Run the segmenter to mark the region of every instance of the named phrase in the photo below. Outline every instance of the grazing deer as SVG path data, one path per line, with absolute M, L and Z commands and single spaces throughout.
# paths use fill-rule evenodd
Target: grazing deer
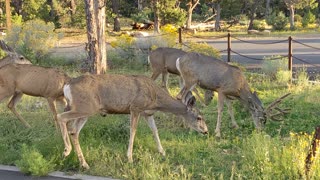
M 49 106 L 51 110 L 54 115 L 55 124 L 58 129 L 57 117 L 57 113 L 55 104 L 56 100 L 65 104 L 67 102 L 64 102 L 63 87 L 70 79 L 65 73 L 61 72 L 56 69 L 52 68 L 46 68 L 38 66 L 27 64 L 8 64 L 0 68 L 0 102 L 4 99 L 10 97 L 11 98 L 8 104 L 8 107 L 18 118 L 26 127 L 30 127 L 30 126 L 15 109 L 16 105 L 24 94 L 39 97 L 43 97 L 47 99 Z
M 153 114 L 157 111 L 169 112 L 183 117 L 189 126 L 199 132 L 206 134 L 208 130 L 204 120 L 193 108 L 187 106 L 180 101 L 173 98 L 163 89 L 157 86 L 153 80 L 143 76 L 106 74 L 104 75 L 85 75 L 72 79 L 69 84 L 64 86 L 64 93 L 71 111 L 64 112 L 58 115 L 58 119 L 64 142 L 65 148 L 63 155 L 68 156 L 72 149 L 69 138 L 68 132 L 70 133 L 72 142 L 79 159 L 81 167 L 88 169 L 89 167 L 85 160 L 78 140 L 80 131 L 90 115 L 99 113 L 104 115 L 109 114 L 130 114 L 130 136 L 127 154 L 129 162 L 133 161 L 132 156 L 133 144 L 138 121 L 140 115 L 144 116 L 153 132 L 154 138 L 157 144 L 158 150 L 162 155 L 166 155 L 161 145 L 156 125 L 154 121 Z M 190 104 L 188 101 L 186 104 Z
M 188 53 L 184 51 L 179 49 L 174 48 L 162 47 L 156 49 L 151 52 L 148 58 L 148 63 L 149 61 L 152 70 L 152 74 L 151 79 L 155 80 L 160 76 L 158 75 L 162 74 L 162 87 L 166 89 L 167 89 L 168 79 L 169 73 L 179 76 L 179 83 L 181 88 L 181 84 L 182 80 L 179 72 L 176 66 L 176 60 L 180 57 Z M 204 98 L 205 96 L 204 102 L 196 89 L 192 90 L 194 91 L 196 95 L 199 99 L 202 104 L 208 105 L 210 102 L 212 98 L 213 94 L 213 92 L 209 90 L 206 90 L 205 93 Z
M 203 55 L 196 53 L 188 53 L 177 60 L 177 67 L 183 79 L 184 86 L 176 97 L 179 99 L 183 99 L 194 86 L 198 85 L 203 88 L 218 92 L 218 117 L 215 132 L 217 137 L 221 136 L 220 130 L 222 113 L 224 102 L 226 102 L 231 119 L 233 128 L 237 128 L 238 126 L 235 120 L 230 99 L 238 99 L 244 106 L 248 108 L 252 115 L 256 129 L 260 129 L 266 122 L 266 118 L 269 117 L 273 120 L 278 120 L 277 117 L 287 113 L 289 109 L 281 109 L 276 107 L 283 99 L 289 95 L 289 93 L 277 100 L 264 110 L 262 103 L 255 92 L 252 93 L 243 73 L 238 67 L 230 65 L 222 61 L 209 56 Z M 277 114 L 270 114 L 274 110 L 278 110 Z

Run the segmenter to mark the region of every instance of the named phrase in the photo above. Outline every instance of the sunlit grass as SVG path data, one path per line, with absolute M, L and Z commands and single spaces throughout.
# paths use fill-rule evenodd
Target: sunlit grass
M 76 155 L 73 151 L 68 158 L 62 159 L 62 153 L 64 147 L 60 132 L 55 129 L 52 116 L 50 112 L 46 101 L 42 98 L 24 96 L 22 102 L 18 104 L 17 109 L 33 128 L 26 129 L 7 108 L 5 101 L 0 106 L 0 154 L 6 154 L 0 157 L 1 164 L 15 165 L 17 161 L 21 159 L 21 151 L 24 144 L 40 153 L 49 162 L 54 166 L 54 170 L 67 171 L 71 173 L 80 171 L 83 173 L 102 176 L 109 176 L 121 179 L 228 179 L 236 178 L 243 179 L 305 179 L 304 168 L 304 161 L 308 152 L 313 131 L 319 122 L 320 92 L 320 85 L 278 84 L 252 75 L 246 74 L 252 89 L 257 91 L 265 106 L 280 96 L 290 92 L 290 97 L 283 102 L 283 106 L 291 108 L 291 113 L 281 122 L 268 121 L 266 127 L 262 133 L 256 132 L 250 114 L 235 100 L 234 105 L 235 116 L 240 129 L 231 129 L 231 121 L 225 106 L 222 118 L 222 125 L 221 130 L 222 138 L 218 139 L 214 137 L 214 133 L 217 117 L 217 96 L 215 95 L 211 103 L 205 107 L 197 104 L 206 120 L 209 130 L 209 136 L 201 135 L 189 129 L 181 119 L 171 114 L 166 114 L 159 112 L 154 115 L 159 131 L 159 135 L 163 146 L 166 152 L 166 157 L 162 157 L 157 151 L 156 143 L 153 139 L 151 131 L 146 122 L 141 118 L 134 143 L 133 156 L 134 162 L 128 164 L 126 154 L 129 137 L 129 115 L 109 115 L 102 117 L 98 115 L 90 117 L 80 134 L 80 142 L 85 157 L 91 167 L 91 170 L 84 171 L 79 168 L 79 163 Z M 179 89 L 178 77 L 171 75 L 169 85 L 169 92 L 174 96 L 178 95 Z M 315 158 L 314 162 L 310 171 L 310 179 L 318 179 L 320 175 L 320 166 L 319 158 Z M 149 76 L 151 71 L 134 71 L 127 69 L 116 69 L 109 73 L 143 74 Z M 161 81 L 160 76 L 157 83 Z

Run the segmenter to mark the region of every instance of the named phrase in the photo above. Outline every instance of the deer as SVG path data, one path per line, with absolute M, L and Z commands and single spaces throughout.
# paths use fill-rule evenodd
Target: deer
M 176 60 L 176 65 L 183 80 L 183 87 L 177 96 L 177 99 L 183 99 L 188 93 L 191 90 L 197 85 L 205 89 L 216 91 L 218 94 L 218 114 L 215 132 L 216 137 L 221 137 L 221 130 L 220 132 L 222 114 L 224 103 L 225 101 L 227 106 L 233 128 L 238 128 L 238 125 L 235 120 L 231 102 L 234 99 L 238 99 L 243 106 L 250 110 L 256 129 L 261 130 L 265 124 L 267 118 L 274 120 L 281 120 L 280 117 L 288 113 L 290 109 L 281 109 L 278 107 L 279 103 L 291 93 L 289 93 L 279 98 L 272 103 L 265 109 L 264 109 L 263 105 L 256 92 L 252 92 L 243 72 L 237 67 L 212 57 L 196 53 L 188 53 Z M 278 111 L 275 114 L 274 111 Z
M 2 40 L 0 40 L 0 47 L 6 54 L 6 56 L 1 59 L 0 62 L 0 67 L 1 67 L 7 64 L 13 64 L 11 63 L 20 64 L 32 64 L 30 60 L 27 59 L 23 56 L 17 53 L 9 46 Z
M 178 70 L 176 66 L 176 60 L 180 57 L 186 54 L 187 52 L 180 49 L 165 47 L 161 47 L 154 50 L 150 53 L 148 57 L 148 61 L 151 67 L 152 72 L 151 79 L 156 80 L 160 75 L 161 73 L 162 77 L 162 87 L 166 89 L 167 90 L 168 79 L 169 73 L 171 74 L 178 75 L 179 77 L 179 83 L 181 88 L 181 84 L 182 80 L 180 76 L 180 72 Z M 213 92 L 209 90 L 206 90 L 204 96 L 204 100 L 201 99 L 197 89 L 193 89 L 193 91 L 203 105 L 208 105 L 213 97 Z
M 133 162 L 132 154 L 134 139 L 136 132 L 137 124 L 140 116 L 142 116 L 147 120 L 148 124 L 152 131 L 159 153 L 165 156 L 165 152 L 161 144 L 156 125 L 154 121 L 153 114 L 157 111 L 172 113 L 183 117 L 188 125 L 193 129 L 203 134 L 207 134 L 208 130 L 205 121 L 196 108 L 189 104 L 189 100 L 193 102 L 193 98 L 187 99 L 185 104 L 174 98 L 166 91 L 149 78 L 141 75 L 102 74 L 98 75 L 86 74 L 72 79 L 69 83 L 64 86 L 64 94 L 68 103 L 69 111 L 58 114 L 58 120 L 65 147 L 63 154 L 64 157 L 68 156 L 72 149 L 70 141 L 69 134 L 71 135 L 71 141 L 74 147 L 80 163 L 80 167 L 87 169 L 90 168 L 85 159 L 82 152 L 79 141 L 79 134 L 89 116 L 99 113 L 103 115 L 110 114 L 130 114 L 130 132 L 129 143 L 127 152 L 128 162 Z
M 59 126 L 57 120 L 56 102 L 59 102 L 65 106 L 66 106 L 66 102 L 64 98 L 63 90 L 63 86 L 71 79 L 68 75 L 63 72 L 53 68 L 48 68 L 37 66 L 30 64 L 14 64 L 10 63 L 0 68 L 0 102 L 7 98 L 11 97 L 9 102 L 7 106 L 14 114 L 27 128 L 32 127 L 24 119 L 16 110 L 16 106 L 24 94 L 37 97 L 43 97 L 47 99 L 50 109 L 54 115 L 55 125 L 57 129 Z

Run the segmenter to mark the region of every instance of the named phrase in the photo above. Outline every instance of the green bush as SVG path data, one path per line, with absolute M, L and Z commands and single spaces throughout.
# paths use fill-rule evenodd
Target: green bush
M 262 65 L 262 69 L 261 67 L 262 72 L 268 76 L 272 79 L 276 79 L 276 76 L 277 72 L 281 71 L 285 71 L 287 70 L 287 66 L 288 60 L 286 57 L 283 57 L 279 55 L 275 55 L 277 56 L 264 57 L 264 59 Z
M 253 23 L 253 29 L 262 31 L 266 29 L 267 24 L 265 20 L 254 20 Z
M 21 171 L 27 174 L 30 174 L 34 176 L 44 176 L 54 169 L 54 165 L 49 162 L 43 157 L 41 153 L 40 153 L 34 148 L 26 146 L 28 145 L 23 144 L 22 146 L 21 153 L 21 159 L 17 161 L 16 160 L 16 164 L 20 169 Z
M 58 34 L 54 32 L 54 28 L 55 28 L 53 23 L 47 23 L 41 20 L 37 19 L 28 21 L 22 25 L 16 25 L 18 24 L 13 25 L 12 29 L 6 37 L 6 41 L 7 41 L 9 46 L 13 47 L 15 49 L 24 56 L 32 61 L 36 60 L 37 64 L 48 52 L 54 46 L 58 39 Z
M 283 12 L 279 12 L 278 14 L 274 12 L 275 13 L 272 13 L 269 17 L 266 22 L 267 22 L 268 25 L 272 25 L 274 30 L 279 30 L 277 31 L 284 30 L 288 22 L 288 19 Z
M 206 43 L 194 43 L 192 42 L 188 44 L 189 48 L 187 51 L 191 52 L 195 52 L 200 53 L 205 55 L 210 56 L 217 58 L 221 58 L 219 50 L 211 46 Z
M 316 22 L 316 16 L 310 11 L 309 11 L 303 16 L 302 23 L 302 27 L 306 27 L 310 24 L 312 24 Z

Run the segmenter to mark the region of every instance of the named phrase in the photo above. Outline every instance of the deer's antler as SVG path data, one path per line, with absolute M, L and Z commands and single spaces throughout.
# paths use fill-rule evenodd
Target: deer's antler
M 272 102 L 265 110 L 265 112 L 267 116 L 268 117 L 272 120 L 277 121 L 281 121 L 283 120 L 279 118 L 284 115 L 289 113 L 291 109 L 290 108 L 286 108 L 282 109 L 277 106 L 284 100 L 282 99 L 284 99 L 290 95 L 292 93 L 288 93 L 284 95 Z M 272 114 L 273 109 L 274 110 L 278 111 L 277 112 Z

